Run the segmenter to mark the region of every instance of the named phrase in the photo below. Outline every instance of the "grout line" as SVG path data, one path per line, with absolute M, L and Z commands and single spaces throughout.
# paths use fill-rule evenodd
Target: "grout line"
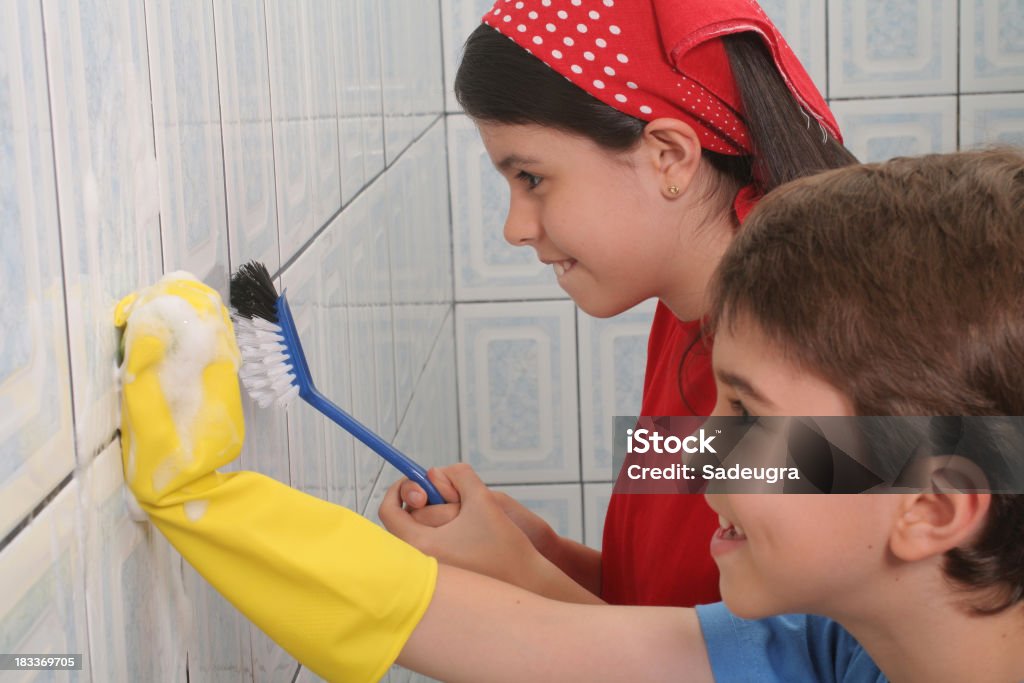
M 17 536 L 31 524 L 45 509 L 70 483 L 74 478 L 75 471 L 71 471 L 56 486 L 53 490 L 48 493 L 35 507 L 31 512 L 14 527 L 7 534 L 0 542 L 0 553 L 13 542 Z
M 217 91 L 218 127 L 220 132 L 222 179 L 224 203 L 224 214 L 225 220 L 224 229 L 227 251 L 226 255 L 228 267 L 227 274 L 228 281 L 234 269 L 231 259 L 231 211 L 228 198 L 226 159 L 227 155 L 224 131 L 225 124 L 221 82 L 220 57 L 217 30 L 217 3 L 212 3 L 210 7 L 210 15 L 212 22 L 211 28 L 213 39 L 213 53 Z
M 295 252 L 287 261 L 282 263 L 278 271 L 271 275 L 278 278 L 302 256 L 341 213 L 350 206 L 361 196 L 379 179 L 389 170 L 393 168 L 411 148 L 425 136 L 436 124 L 440 117 L 439 115 L 415 137 L 399 154 L 392 164 L 386 166 L 364 184 L 351 199 L 347 204 L 343 204 L 337 208 L 313 234 L 302 247 Z

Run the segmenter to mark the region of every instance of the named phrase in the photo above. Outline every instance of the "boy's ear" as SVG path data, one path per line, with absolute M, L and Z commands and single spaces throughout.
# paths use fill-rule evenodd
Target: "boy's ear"
M 691 126 L 681 120 L 670 118 L 661 118 L 650 121 L 644 128 L 643 139 L 662 187 L 662 194 L 671 199 L 684 193 L 696 175 L 701 158 L 702 148 L 697 134 Z
M 905 499 L 890 535 L 890 548 L 896 557 L 908 563 L 942 555 L 953 548 L 969 544 L 981 530 L 987 517 L 991 501 L 991 493 L 978 492 L 980 487 L 964 486 L 958 468 L 948 472 L 944 467 L 935 467 L 931 473 L 929 487 L 919 493 L 903 494 Z

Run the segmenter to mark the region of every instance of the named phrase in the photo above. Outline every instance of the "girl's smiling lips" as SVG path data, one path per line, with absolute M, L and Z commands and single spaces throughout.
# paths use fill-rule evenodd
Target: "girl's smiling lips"
M 570 271 L 574 267 L 577 262 L 576 259 L 568 258 L 570 259 L 556 260 L 540 259 L 542 263 L 552 266 L 557 277 L 561 277 Z

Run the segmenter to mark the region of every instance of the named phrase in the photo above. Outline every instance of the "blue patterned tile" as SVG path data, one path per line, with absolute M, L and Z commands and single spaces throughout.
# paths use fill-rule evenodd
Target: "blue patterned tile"
M 382 36 L 381 64 L 386 160 L 389 166 L 436 117 L 444 108 L 440 89 L 443 85 L 441 66 L 441 38 L 437 3 L 411 3 L 400 0 L 384 0 L 379 3 L 381 26 L 386 35 Z
M 579 359 L 581 446 L 584 480 L 613 480 L 612 463 L 612 423 L 615 415 L 639 415 L 641 404 L 647 352 L 647 342 L 656 302 L 652 300 L 610 319 L 596 319 L 577 309 Z
M 74 459 L 67 339 L 51 135 L 49 120 L 42 19 L 38 5 L 7 3 L 0 11 L 0 79 L 0 241 L 5 247 L 0 262 L 0 277 L 8 291 L 0 316 L 4 333 L 0 348 L 0 464 L 0 538 L 31 511 L 73 469 Z
M 843 131 L 845 144 L 862 162 L 881 161 L 892 157 L 954 151 L 956 147 L 956 97 L 935 97 L 874 100 L 860 100 L 833 102 L 832 108 Z
M 826 0 L 759 0 L 759 4 L 776 25 L 823 95 L 827 93 L 826 22 Z
M 1024 89 L 1024 4 L 1017 0 L 960 0 L 961 18 L 960 29 L 961 33 L 960 84 L 961 92 L 973 93 Z
M 147 521 L 134 521 L 128 503 L 131 495 L 124 486 L 119 442 L 114 441 L 91 464 L 83 478 L 85 571 L 89 599 L 87 605 L 91 636 L 89 642 L 88 667 L 94 680 L 117 681 L 170 679 L 181 680 L 185 677 L 188 602 L 181 576 L 181 557 Z
M 156 281 L 161 271 L 159 168 L 155 153 L 144 10 L 143 4 L 129 1 L 47 0 L 43 4 L 64 270 L 66 298 L 77 302 L 68 312 L 72 381 L 80 461 L 87 461 L 109 442 L 117 426 L 118 404 L 112 369 L 119 340 L 111 322 L 111 313 L 117 301 L 143 283 Z
M 80 546 L 76 538 L 76 525 L 80 519 L 78 483 L 73 481 L 51 501 L 41 513 L 5 547 L 0 556 L 0 580 L 5 589 L 0 592 L 0 651 L 7 653 L 87 653 L 89 644 L 84 592 L 85 578 Z M 70 671 L 65 681 L 89 681 L 89 671 L 87 666 L 80 671 Z M 144 677 L 130 680 L 148 680 Z
M 950 47 L 956 45 L 956 0 L 832 0 L 829 7 L 829 95 L 834 98 L 891 95 L 950 94 L 957 92 L 956 51 Z
M 456 301 L 498 300 L 532 298 L 569 298 L 558 285 L 552 269 L 539 262 L 533 249 L 511 246 L 504 240 L 503 229 L 508 210 L 509 194 L 508 184 L 494 168 L 471 120 L 465 115 L 448 116 L 450 189 L 451 197 Z
M 528 483 L 578 481 L 579 477 L 579 458 L 576 381 L 574 304 L 567 302 L 460 304 L 456 306 L 461 447 L 463 461 L 471 463 L 488 483 Z
M 600 551 L 602 544 L 604 523 L 612 491 L 612 483 L 583 483 L 584 540 L 585 544 Z
M 494 490 L 506 493 L 533 512 L 543 518 L 559 535 L 583 543 L 583 522 L 581 484 L 563 484 L 554 485 L 494 486 Z
M 1013 145 L 1024 149 L 1024 93 L 1014 94 L 976 95 L 960 96 L 960 145 L 963 149 L 994 144 L 1003 145 Z
M 446 111 L 453 112 L 462 111 L 454 96 L 454 81 L 461 58 L 462 50 L 465 41 L 481 22 L 481 18 L 494 5 L 493 0 L 441 0 L 443 38 L 445 49 L 444 59 L 446 106 Z
M 272 273 L 280 268 L 273 142 L 271 122 L 270 83 L 264 6 L 262 0 L 217 0 L 214 5 L 224 157 L 225 199 L 232 270 L 251 258 L 263 262 Z

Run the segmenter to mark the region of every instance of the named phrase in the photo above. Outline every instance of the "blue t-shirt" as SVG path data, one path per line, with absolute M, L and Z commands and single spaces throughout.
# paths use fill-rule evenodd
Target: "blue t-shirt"
M 734 616 L 722 602 L 696 607 L 715 681 L 719 683 L 755 682 L 760 683 L 796 683 L 811 682 L 834 683 L 887 683 L 886 679 L 860 644 L 838 623 L 824 617 L 805 615 L 785 615 L 756 620 L 747 620 Z

